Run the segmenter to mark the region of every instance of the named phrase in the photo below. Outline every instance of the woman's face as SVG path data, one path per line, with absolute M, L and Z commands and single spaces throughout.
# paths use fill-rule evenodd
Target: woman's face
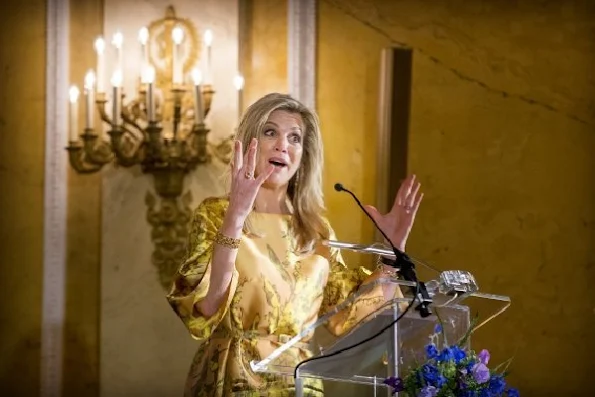
M 275 110 L 270 116 L 258 141 L 258 151 L 255 171 L 255 175 L 258 175 L 266 170 L 271 164 L 275 167 L 273 172 L 269 178 L 263 183 L 265 187 L 275 188 L 286 187 L 299 168 L 301 162 L 303 150 L 303 122 L 300 115 L 282 110 Z

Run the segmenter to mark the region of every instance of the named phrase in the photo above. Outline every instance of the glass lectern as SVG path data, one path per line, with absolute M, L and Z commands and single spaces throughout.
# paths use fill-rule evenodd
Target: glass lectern
M 303 397 L 303 383 L 309 379 L 325 380 L 325 395 L 337 395 L 382 396 L 391 395 L 391 389 L 383 383 L 386 378 L 392 376 L 404 376 L 412 365 L 424 360 L 426 344 L 433 342 L 441 346 L 443 342 L 454 343 L 460 340 L 468 330 L 473 319 L 478 319 L 474 329 L 478 329 L 507 309 L 511 303 L 509 297 L 479 292 L 472 275 L 463 271 L 432 272 L 431 280 L 424 282 L 430 298 L 429 307 L 432 314 L 423 316 L 418 309 L 421 297 L 416 283 L 389 276 L 362 287 L 345 301 L 318 319 L 313 325 L 280 346 L 264 359 L 250 362 L 253 371 L 295 377 L 296 397 Z M 396 283 L 403 295 L 385 303 L 359 322 L 343 335 L 336 337 L 327 332 L 325 326 L 333 316 L 355 302 L 360 296 L 385 283 Z M 309 344 L 315 356 L 294 366 L 284 359 L 284 353 L 293 346 L 312 334 L 316 335 Z M 437 324 L 441 326 L 442 332 L 436 333 Z M 355 387 L 359 392 L 353 393 Z

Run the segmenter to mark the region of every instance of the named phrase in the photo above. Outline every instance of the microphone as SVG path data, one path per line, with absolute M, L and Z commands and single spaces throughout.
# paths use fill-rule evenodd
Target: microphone
M 417 283 L 419 288 L 419 292 L 421 296 L 420 303 L 416 308 L 422 317 L 427 317 L 431 315 L 431 312 L 429 306 L 431 299 L 423 282 L 418 281 L 415 271 L 415 265 L 408 255 L 402 251 L 396 248 L 391 240 L 368 212 L 361 203 L 357 196 L 353 192 L 346 188 L 340 183 L 335 183 L 334 188 L 337 192 L 347 192 L 356 202 L 359 207 L 372 222 L 376 228 L 388 242 L 395 255 L 396 259 L 393 266 L 403 277 L 405 280 Z M 413 293 L 417 294 L 417 289 L 412 287 Z

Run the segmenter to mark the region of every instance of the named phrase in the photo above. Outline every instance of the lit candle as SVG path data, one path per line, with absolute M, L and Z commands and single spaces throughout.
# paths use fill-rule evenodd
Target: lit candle
M 97 54 L 97 92 L 104 93 L 105 65 L 104 53 L 105 47 L 105 43 L 104 38 L 100 37 L 95 40 L 94 46 Z
M 70 121 L 69 138 L 70 142 L 76 142 L 78 139 L 78 98 L 80 93 L 78 87 L 73 85 L 69 88 L 70 110 Z
M 84 89 L 85 99 L 86 97 L 85 106 L 85 129 L 92 129 L 94 122 L 94 109 L 93 105 L 94 101 L 94 95 L 95 75 L 93 71 L 89 70 L 85 77 Z
M 183 80 L 183 61 L 181 55 L 181 44 L 184 38 L 184 33 L 181 27 L 175 27 L 172 32 L 172 38 L 174 43 L 172 67 L 173 71 L 173 84 L 182 84 Z
M 238 74 L 234 77 L 234 78 L 233 82 L 235 87 L 238 92 L 238 120 L 240 119 L 242 114 L 243 108 L 243 93 L 244 79 L 242 75 Z
M 116 70 L 112 76 L 111 83 L 113 87 L 112 112 L 112 128 L 115 129 L 120 124 L 121 110 L 121 92 L 122 78 L 122 74 L 121 70 Z
M 121 32 L 118 32 L 113 35 L 112 42 L 112 44 L 116 50 L 116 69 L 121 71 L 123 67 L 122 54 L 123 40 L 123 36 Z
M 147 118 L 149 122 L 155 122 L 155 106 L 153 89 L 154 89 L 155 70 L 152 66 L 148 66 L 144 71 L 141 77 L 141 81 L 143 84 L 147 84 L 146 103 Z
M 202 102 L 202 94 L 201 90 L 202 74 L 199 69 L 196 68 L 192 70 L 192 77 L 194 85 L 194 99 L 195 123 L 199 124 L 203 122 L 204 112 Z
M 141 52 L 142 56 L 141 67 L 141 80 L 143 74 L 145 70 L 149 65 L 148 42 L 149 37 L 149 33 L 148 28 L 144 27 L 140 29 L 138 38 L 141 45 Z
M 213 32 L 209 29 L 204 32 L 204 42 L 206 46 L 207 55 L 206 56 L 206 60 L 205 73 L 206 77 L 205 79 L 207 84 L 210 83 L 212 84 L 212 80 L 211 57 L 211 50 L 213 39 Z

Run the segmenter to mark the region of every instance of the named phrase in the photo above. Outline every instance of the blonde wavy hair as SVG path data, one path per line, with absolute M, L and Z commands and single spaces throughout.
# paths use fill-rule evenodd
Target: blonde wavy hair
M 264 132 L 264 127 L 273 111 L 281 110 L 300 115 L 303 123 L 302 141 L 303 149 L 301 163 L 296 173 L 289 182 L 287 192 L 289 201 L 293 210 L 291 229 L 297 238 L 297 250 L 303 252 L 311 251 L 317 239 L 328 239 L 330 231 L 324 216 L 325 209 L 323 200 L 322 181 L 323 159 L 323 148 L 318 117 L 313 111 L 289 95 L 277 93 L 271 93 L 262 97 L 247 108 L 241 120 L 237 130 L 236 139 L 241 141 L 244 156 L 253 138 L 259 138 Z M 259 234 L 253 229 L 249 217 L 246 223 L 245 229 L 248 233 Z

